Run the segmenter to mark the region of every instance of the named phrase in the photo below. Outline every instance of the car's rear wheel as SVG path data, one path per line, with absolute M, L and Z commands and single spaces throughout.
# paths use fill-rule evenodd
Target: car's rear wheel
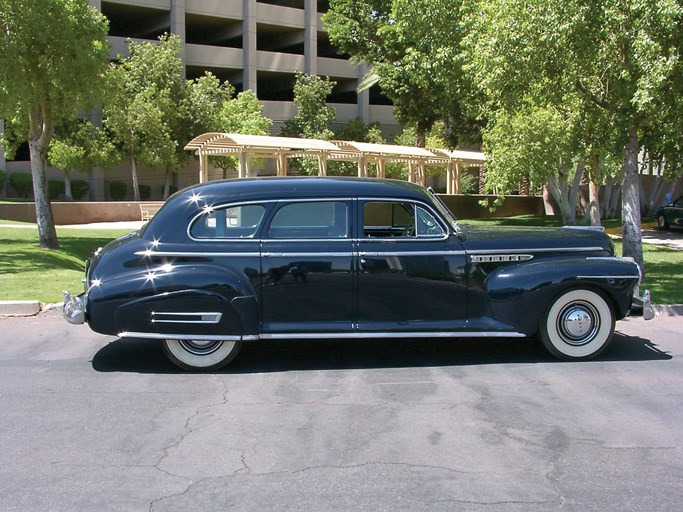
M 551 303 L 541 323 L 539 331 L 541 340 L 547 350 L 556 357 L 566 360 L 581 360 L 590 359 L 601 353 L 608 345 L 613 335 L 615 324 L 615 317 L 612 305 L 599 293 L 585 289 L 572 289 L 561 294 Z
M 219 369 L 230 363 L 237 355 L 242 345 L 241 341 L 214 340 L 210 341 L 200 340 L 184 340 L 168 339 L 163 341 L 165 351 L 167 355 L 173 363 L 183 369 L 193 371 L 211 371 Z
M 660 214 L 657 219 L 658 228 L 661 230 L 665 230 L 669 229 L 669 223 L 663 214 Z

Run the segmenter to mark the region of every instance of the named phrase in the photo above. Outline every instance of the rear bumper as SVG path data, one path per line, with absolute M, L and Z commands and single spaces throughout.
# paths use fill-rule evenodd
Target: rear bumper
M 85 321 L 85 307 L 84 294 L 73 296 L 67 291 L 64 292 L 63 311 L 62 313 L 65 320 L 72 324 L 83 324 Z
M 631 310 L 632 314 L 640 316 L 642 315 L 645 320 L 650 320 L 654 318 L 656 313 L 654 307 L 651 302 L 651 299 L 649 290 L 645 290 L 642 297 L 643 298 L 635 296 L 634 295 Z

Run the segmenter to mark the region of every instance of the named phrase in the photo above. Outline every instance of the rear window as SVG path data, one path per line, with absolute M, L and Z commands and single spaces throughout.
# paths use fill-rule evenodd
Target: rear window
M 221 239 L 250 238 L 254 236 L 258 230 L 266 209 L 261 205 L 241 205 L 224 208 L 209 209 L 202 215 L 195 220 L 190 230 L 190 234 L 193 238 L 202 239 Z
M 317 201 L 315 202 L 300 202 L 288 204 L 281 207 L 274 216 L 269 228 L 268 233 L 271 238 L 291 239 L 296 238 L 306 239 L 313 238 L 344 238 L 348 236 L 348 216 L 346 203 L 339 201 Z

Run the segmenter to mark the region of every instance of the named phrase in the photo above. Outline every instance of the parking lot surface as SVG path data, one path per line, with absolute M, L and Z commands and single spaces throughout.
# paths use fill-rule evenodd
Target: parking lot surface
M 270 342 L 247 345 L 233 365 L 214 375 L 182 374 L 166 360 L 157 341 L 125 340 L 93 334 L 84 326 L 71 326 L 52 313 L 30 318 L 0 318 L 0 455 L 0 511 L 306 511 L 414 511 L 679 510 L 683 499 L 683 341 L 680 317 L 660 317 L 647 323 L 639 318 L 618 322 L 616 339 L 603 355 L 591 362 L 563 363 L 550 358 L 535 340 L 385 340 Z

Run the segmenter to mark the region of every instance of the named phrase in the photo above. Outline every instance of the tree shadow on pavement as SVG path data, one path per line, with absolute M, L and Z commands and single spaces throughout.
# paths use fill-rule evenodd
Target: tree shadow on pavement
M 245 343 L 238 357 L 227 367 L 217 373 L 241 374 L 317 370 L 467 366 L 474 365 L 513 364 L 588 364 L 592 362 L 651 361 L 671 360 L 672 356 L 660 350 L 652 341 L 638 337 L 630 336 L 617 332 L 607 350 L 590 362 L 572 363 L 562 362 L 550 356 L 536 339 L 509 339 L 491 338 L 469 339 L 409 339 L 389 340 L 367 339 L 347 340 L 265 341 Z M 169 373 L 186 373 L 175 367 L 165 356 L 161 342 L 154 340 L 118 339 L 99 350 L 92 360 L 93 370 L 100 372 Z

